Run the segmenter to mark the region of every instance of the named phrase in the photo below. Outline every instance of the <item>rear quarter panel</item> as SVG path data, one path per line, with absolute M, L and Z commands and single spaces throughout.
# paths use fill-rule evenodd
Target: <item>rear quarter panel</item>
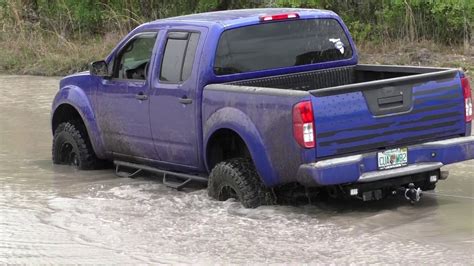
M 225 128 L 235 131 L 245 142 L 263 182 L 268 186 L 273 186 L 294 181 L 299 165 L 314 158 L 315 154 L 315 149 L 301 149 L 293 138 L 292 115 L 292 107 L 298 102 L 310 98 L 307 92 L 251 87 L 216 84 L 205 86 L 203 93 L 203 125 L 204 147 L 214 132 L 220 129 Z

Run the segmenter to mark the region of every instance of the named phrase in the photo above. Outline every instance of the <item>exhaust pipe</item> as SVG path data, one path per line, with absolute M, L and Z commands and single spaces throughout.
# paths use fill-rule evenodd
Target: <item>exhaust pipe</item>
M 441 170 L 439 179 L 441 180 L 445 180 L 447 179 L 449 175 L 449 171 L 442 171 Z

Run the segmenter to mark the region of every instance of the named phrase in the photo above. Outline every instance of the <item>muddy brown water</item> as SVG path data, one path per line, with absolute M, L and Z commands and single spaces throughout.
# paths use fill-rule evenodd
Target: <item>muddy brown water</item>
M 0 263 L 142 263 L 146 264 L 165 263 L 348 263 L 374 263 L 473 264 L 474 256 L 474 160 L 446 167 L 451 173 L 448 180 L 440 183 L 436 191 L 426 194 L 419 204 L 411 206 L 401 199 L 391 199 L 372 203 L 327 201 L 299 207 L 281 206 L 268 206 L 250 210 L 242 208 L 236 201 L 217 202 L 209 198 L 203 188 L 178 192 L 164 186 L 158 178 L 117 178 L 112 170 L 77 172 L 69 167 L 52 165 L 50 158 L 51 135 L 49 122 L 50 106 L 58 85 L 58 78 L 19 76 L 0 76 Z

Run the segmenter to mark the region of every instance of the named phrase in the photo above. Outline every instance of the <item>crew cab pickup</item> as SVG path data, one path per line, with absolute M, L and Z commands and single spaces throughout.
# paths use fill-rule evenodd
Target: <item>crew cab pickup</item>
M 369 200 L 379 199 L 402 188 L 407 198 L 416 202 L 420 190 L 434 189 L 437 181 L 447 178 L 447 171 L 440 171 L 444 165 L 474 159 L 474 137 L 470 135 L 473 116 L 471 91 L 468 79 L 462 70 L 427 67 L 391 66 L 358 64 L 357 50 L 347 28 L 339 16 L 330 11 L 309 9 L 250 9 L 224 11 L 189 15 L 159 20 L 141 25 L 128 34 L 104 60 L 92 63 L 90 70 L 63 78 L 52 107 L 53 161 L 58 164 L 72 164 L 81 169 L 96 168 L 102 161 L 114 161 L 118 174 L 132 176 L 143 170 L 164 174 L 164 183 L 179 189 L 192 180 L 207 182 L 209 195 L 219 200 L 238 198 L 246 208 L 275 203 L 280 188 L 303 187 Z

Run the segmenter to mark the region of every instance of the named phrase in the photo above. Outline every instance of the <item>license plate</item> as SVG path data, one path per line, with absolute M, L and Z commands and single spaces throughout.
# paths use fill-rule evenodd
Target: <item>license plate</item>
M 406 166 L 408 163 L 408 149 L 406 148 L 399 148 L 395 149 L 387 150 L 386 151 L 378 153 L 378 166 L 379 170 L 391 169 L 394 168 Z

